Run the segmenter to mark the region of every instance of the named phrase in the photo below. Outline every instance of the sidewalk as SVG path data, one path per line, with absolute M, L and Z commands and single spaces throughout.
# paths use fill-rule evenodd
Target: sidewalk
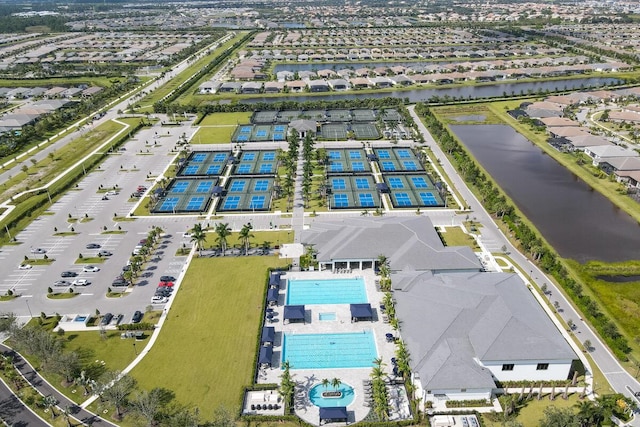
M 71 416 L 86 425 L 105 427 L 117 427 L 116 425 L 82 408 L 62 394 L 37 373 L 33 367 L 17 352 L 3 344 L 0 344 L 0 352 L 6 355 L 11 355 L 14 361 L 14 365 L 19 372 L 41 395 L 46 396 L 51 395 L 55 397 L 58 402 L 57 406 L 59 411 L 63 408 L 68 408 Z M 29 423 L 25 425 L 42 425 L 47 426 L 50 424 L 41 421 L 34 424 Z M 23 416 L 29 413 L 29 411 L 23 411 L 19 414 Z M 5 413 L 4 406 L 2 406 L 2 413 L 4 418 Z

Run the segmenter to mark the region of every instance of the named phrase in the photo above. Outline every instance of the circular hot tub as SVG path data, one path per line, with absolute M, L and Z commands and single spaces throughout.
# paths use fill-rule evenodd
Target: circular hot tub
M 326 386 L 321 384 L 318 384 L 309 391 L 309 400 L 315 405 L 319 407 L 346 407 L 353 403 L 355 396 L 354 389 L 347 384 L 340 384 L 337 388 L 330 385 Z

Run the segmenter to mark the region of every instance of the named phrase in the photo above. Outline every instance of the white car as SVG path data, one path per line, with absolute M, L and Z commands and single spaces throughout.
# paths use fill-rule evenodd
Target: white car
M 88 265 L 83 267 L 83 272 L 96 272 L 100 271 L 100 268 L 97 267 L 92 265 Z
M 119 194 L 117 191 L 109 191 L 104 194 L 107 196 L 115 196 Z
M 32 265 L 30 264 L 20 264 L 18 267 L 19 270 L 27 270 L 32 269 Z
M 76 279 L 78 280 L 74 280 L 71 284 L 74 286 L 86 286 L 91 284 L 91 282 L 86 279 Z
M 153 298 L 152 296 L 151 302 L 154 304 L 162 304 L 168 302 L 168 298 L 167 297 L 159 296 L 154 296 Z
M 31 253 L 38 254 L 45 254 L 46 252 L 46 250 L 41 248 L 32 248 L 31 251 Z

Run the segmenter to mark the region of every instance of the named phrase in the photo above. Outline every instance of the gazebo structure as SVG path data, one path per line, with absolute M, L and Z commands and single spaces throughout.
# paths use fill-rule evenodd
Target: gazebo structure
M 269 287 L 272 288 L 279 288 L 280 284 L 280 280 L 281 272 L 272 272 L 270 273 L 269 282 Z
M 306 323 L 305 309 L 305 305 L 288 305 L 284 307 L 284 320 L 288 320 L 289 322 L 296 321 L 301 321 Z
M 343 422 L 348 423 L 348 415 L 346 407 L 321 407 L 319 413 L 319 424 L 321 425 L 325 423 L 334 422 Z
M 269 288 L 267 292 L 267 301 L 270 306 L 277 305 L 279 297 L 279 293 L 277 288 Z
M 266 326 L 262 328 L 261 341 L 261 345 L 273 345 L 275 340 L 275 328 Z
M 350 304 L 351 322 L 357 322 L 361 320 L 368 320 L 373 321 L 373 311 L 371 305 L 368 303 L 362 303 L 358 304 Z
M 260 348 L 258 362 L 260 366 L 267 367 L 272 367 L 273 347 L 271 346 L 262 346 Z

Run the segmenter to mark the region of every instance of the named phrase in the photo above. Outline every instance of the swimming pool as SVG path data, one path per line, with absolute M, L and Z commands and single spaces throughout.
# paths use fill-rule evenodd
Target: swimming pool
M 353 401 L 355 397 L 354 389 L 350 386 L 346 384 L 340 384 L 337 388 L 330 385 L 326 385 L 318 384 L 309 391 L 309 400 L 315 405 L 319 407 L 345 407 L 350 405 Z M 340 397 L 323 397 L 323 392 L 333 392 L 338 390 L 341 394 Z
M 288 361 L 292 369 L 354 368 L 371 368 L 374 360 L 378 355 L 373 334 L 370 330 L 357 333 L 311 334 L 283 334 L 282 361 Z
M 354 279 L 309 280 L 288 279 L 288 283 L 286 304 L 291 305 L 334 304 L 349 304 L 364 303 L 368 302 L 363 278 L 356 278 Z

